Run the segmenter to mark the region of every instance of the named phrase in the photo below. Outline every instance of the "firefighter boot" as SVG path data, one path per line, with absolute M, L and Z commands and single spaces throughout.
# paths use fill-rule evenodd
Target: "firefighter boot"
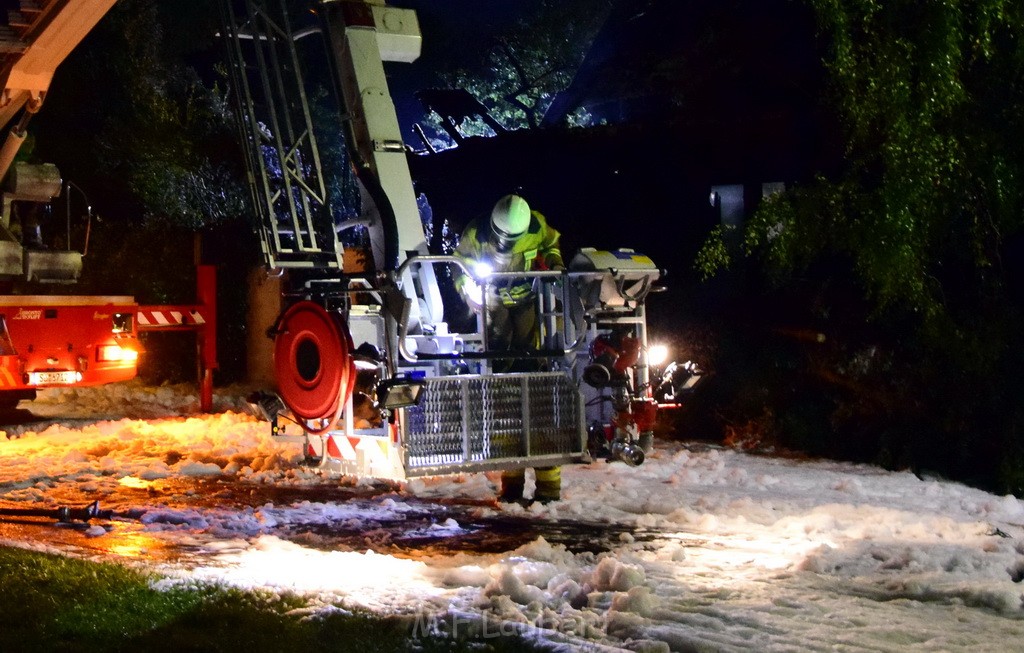
M 560 490 L 561 482 L 560 467 L 553 467 L 539 468 L 535 469 L 536 487 L 534 496 L 534 500 L 542 503 L 547 503 L 560 500 Z
M 522 502 L 525 482 L 525 470 L 519 469 L 517 470 L 506 470 L 502 472 L 500 492 L 498 500 L 505 503 Z

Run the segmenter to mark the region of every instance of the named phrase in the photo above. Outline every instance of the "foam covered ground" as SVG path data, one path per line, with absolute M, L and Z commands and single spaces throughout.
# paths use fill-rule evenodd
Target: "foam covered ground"
M 396 491 L 351 503 L 309 499 L 242 509 L 200 503 L 195 507 L 143 504 L 137 523 L 92 524 L 84 537 L 111 538 L 121 529 L 136 528 L 150 537 L 202 551 L 185 563 L 159 562 L 160 586 L 210 581 L 304 595 L 308 614 L 358 607 L 408 616 L 411 628 L 499 633 L 515 629 L 554 647 L 662 651 L 1024 651 L 1024 505 L 1015 497 L 994 495 L 959 484 L 861 465 L 798 461 L 752 455 L 715 447 L 659 442 L 655 453 L 640 468 L 604 463 L 564 468 L 563 501 L 545 506 L 477 507 L 472 516 L 594 522 L 624 530 L 609 551 L 576 553 L 541 538 L 501 553 L 389 555 L 362 548 L 329 550 L 281 538 L 282 529 L 299 524 L 344 524 L 350 529 L 410 510 L 408 502 L 451 498 L 486 499 L 494 495 L 494 475 L 477 474 L 409 482 Z M 131 383 L 92 389 L 48 390 L 25 408 L 51 421 L 0 426 L 0 503 L 6 506 L 51 506 L 70 487 L 102 496 L 120 486 L 166 479 L 225 478 L 244 484 L 317 488 L 335 482 L 299 466 L 298 446 L 271 439 L 268 425 L 246 414 L 240 389 L 218 389 L 214 414 L 200 415 L 193 387 L 150 388 Z M 448 518 L 429 526 L 441 537 L 455 537 L 472 525 Z

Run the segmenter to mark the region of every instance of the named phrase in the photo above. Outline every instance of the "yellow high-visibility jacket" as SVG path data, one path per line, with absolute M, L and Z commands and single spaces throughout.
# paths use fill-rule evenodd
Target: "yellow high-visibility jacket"
M 476 263 L 488 263 L 495 272 L 547 270 L 565 267 L 559 246 L 560 232 L 549 226 L 543 214 L 531 210 L 531 220 L 527 231 L 517 240 L 510 253 L 499 256 L 492 243 L 489 217 L 475 219 L 468 224 L 462 234 L 455 255 L 463 259 L 471 271 Z M 501 294 L 516 304 L 529 298 L 533 287 L 528 281 L 509 284 Z M 467 278 L 465 274 L 456 274 L 456 288 L 461 292 Z

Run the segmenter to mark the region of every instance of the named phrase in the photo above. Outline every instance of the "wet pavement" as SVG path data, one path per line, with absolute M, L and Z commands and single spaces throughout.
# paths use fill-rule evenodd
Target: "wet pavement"
M 185 543 L 146 530 L 141 519 L 148 510 L 208 510 L 245 512 L 262 507 L 286 508 L 302 502 L 341 503 L 366 517 L 329 523 L 285 524 L 271 531 L 277 537 L 320 550 L 371 550 L 401 557 L 463 553 L 498 553 L 511 550 L 542 537 L 575 553 L 607 551 L 620 542 L 624 533 L 638 542 L 656 538 L 655 533 L 639 533 L 618 525 L 559 520 L 555 521 L 484 511 L 481 507 L 496 508 L 494 501 L 432 501 L 394 494 L 392 490 L 372 490 L 325 486 L 306 488 L 278 488 L 224 480 L 178 479 L 161 481 L 144 488 L 125 487 L 100 499 L 75 488 L 53 488 L 46 506 L 27 506 L 23 503 L 0 502 L 0 509 L 54 509 L 58 506 L 82 508 L 97 500 L 105 518 L 60 523 L 56 517 L 0 515 L 0 539 L 65 551 L 87 557 L 182 563 L 202 552 L 205 544 L 221 539 L 214 534 L 194 533 Z M 390 498 L 402 504 L 402 510 L 380 511 L 381 499 Z M 454 534 L 442 526 L 455 522 L 459 525 Z
M 511 550 L 542 537 L 552 544 L 561 544 L 574 553 L 607 551 L 620 543 L 627 529 L 619 525 L 557 520 L 503 513 L 494 500 L 452 499 L 423 499 L 401 493 L 397 484 L 351 485 L 325 478 L 321 485 L 279 486 L 239 481 L 231 478 L 178 477 L 158 480 L 124 479 L 115 490 L 89 491 L 74 483 L 61 483 L 45 489 L 45 501 L 31 503 L 0 500 L 0 511 L 54 510 L 62 506 L 81 509 L 97 501 L 104 518 L 62 523 L 54 516 L 0 514 L 0 540 L 36 548 L 66 552 L 95 559 L 182 564 L 204 557 L 207 546 L 224 537 L 199 531 L 175 538 L 145 527 L 142 518 L 146 512 L 156 510 L 215 511 L 220 515 L 234 511 L 241 515 L 263 509 L 284 509 L 305 502 L 319 504 L 343 504 L 360 518 L 308 524 L 286 523 L 270 532 L 275 536 L 321 550 L 367 550 L 410 558 L 461 553 L 498 553 Z M 43 429 L 51 422 L 90 421 L 85 418 L 36 414 L 21 408 L 0 418 L 4 424 L 20 423 Z M 628 531 L 628 537 L 641 542 L 655 538 L 657 534 Z M 400 510 L 381 510 L 381 503 L 388 498 L 401 505 Z M 454 530 L 444 525 L 458 523 Z

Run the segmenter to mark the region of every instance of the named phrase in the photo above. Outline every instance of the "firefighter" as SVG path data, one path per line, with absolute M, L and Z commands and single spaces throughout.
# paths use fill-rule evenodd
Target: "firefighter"
M 526 200 L 514 193 L 499 199 L 488 218 L 472 220 L 464 229 L 455 252 L 475 274 L 481 275 L 481 265 L 492 272 L 508 272 L 565 269 L 559 246 L 560 233 L 549 226 L 543 214 L 531 209 Z M 540 344 L 534 289 L 530 279 L 504 281 L 489 285 L 491 292 L 487 300 L 489 333 L 489 346 L 493 349 L 520 351 L 537 350 Z M 560 499 L 560 467 L 535 469 L 536 487 L 534 500 L 544 502 Z M 500 500 L 510 502 L 522 501 L 525 482 L 525 469 L 504 471 L 502 475 Z M 481 287 L 469 275 L 459 274 L 456 279 L 456 288 L 476 312 L 482 310 L 483 302 Z M 530 371 L 529 361 L 513 361 L 505 371 Z
M 550 227 L 542 214 L 532 210 L 522 197 L 513 194 L 502 197 L 495 205 L 488 219 L 474 219 L 465 227 L 455 252 L 475 274 L 481 275 L 481 266 L 489 272 L 509 272 L 565 269 L 559 247 L 560 233 Z M 489 342 L 492 349 L 517 350 L 524 351 L 540 348 L 533 285 L 529 279 L 499 281 L 489 286 L 492 295 L 488 297 Z M 456 288 L 475 311 L 481 310 L 483 299 L 480 287 L 470 275 L 459 274 L 456 279 Z

